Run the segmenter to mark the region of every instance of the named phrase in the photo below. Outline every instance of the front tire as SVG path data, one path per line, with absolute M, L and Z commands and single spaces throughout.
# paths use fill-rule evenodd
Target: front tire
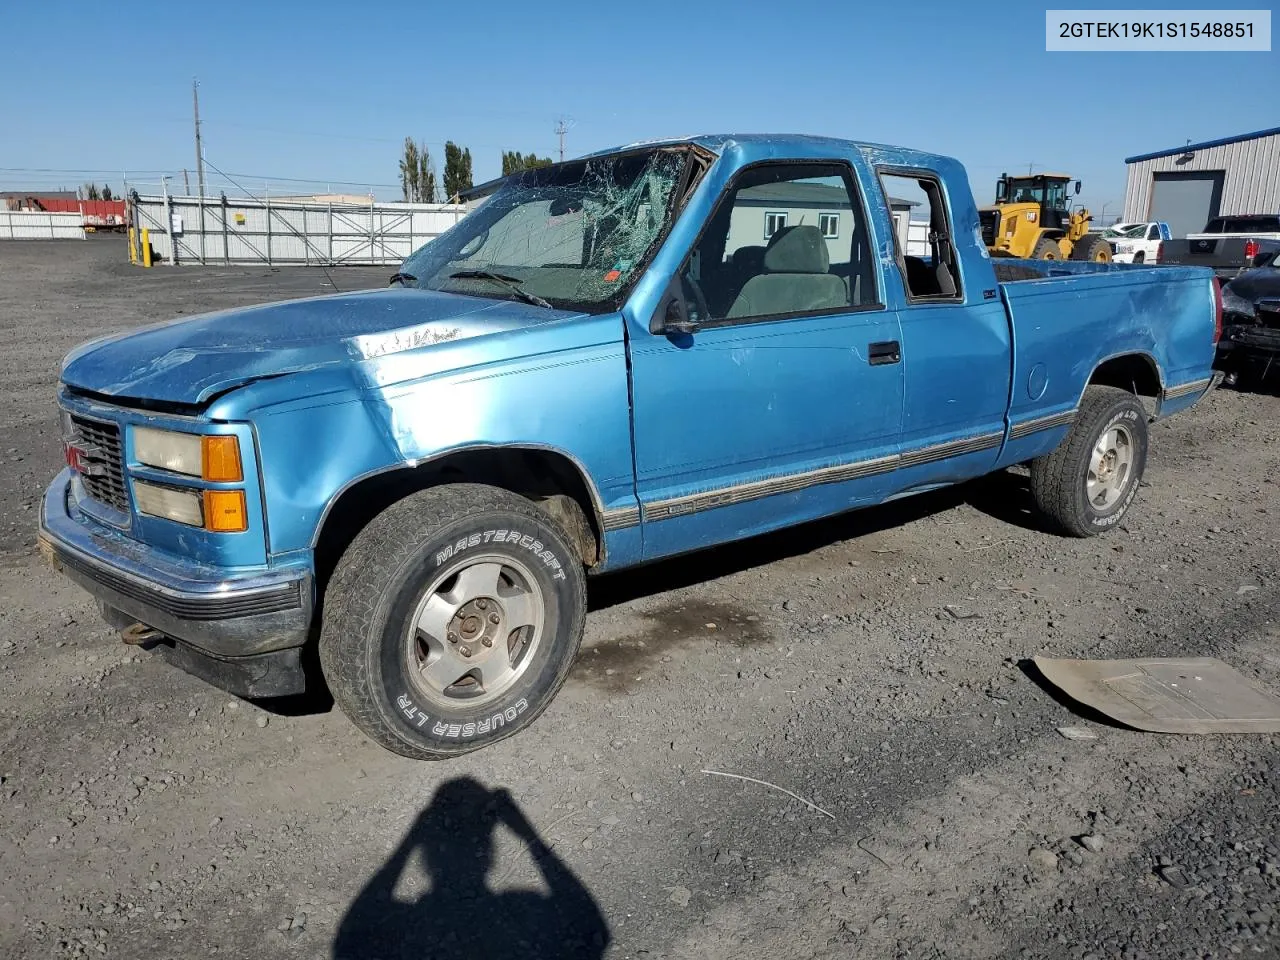
M 1148 450 L 1147 414 L 1140 400 L 1131 393 L 1114 387 L 1092 386 L 1087 388 L 1076 419 L 1066 439 L 1052 452 L 1031 462 L 1032 494 L 1041 513 L 1056 532 L 1075 537 L 1095 536 L 1115 526 L 1129 509 L 1144 473 Z
M 1112 263 L 1112 254 L 1110 244 L 1098 234 L 1084 236 L 1073 245 L 1071 253 L 1072 260 L 1102 263 Z
M 444 759 L 490 745 L 530 725 L 550 703 L 567 678 L 579 647 L 585 619 L 586 595 L 583 565 L 549 515 L 524 498 L 494 487 L 458 483 L 420 491 L 388 507 L 359 533 L 339 562 L 327 588 L 319 648 L 322 669 L 338 706 L 367 736 L 390 751 L 416 759 Z
M 1032 259 L 1043 260 L 1057 260 L 1062 259 L 1061 249 L 1056 240 L 1048 237 L 1042 237 L 1037 243 L 1032 254 Z

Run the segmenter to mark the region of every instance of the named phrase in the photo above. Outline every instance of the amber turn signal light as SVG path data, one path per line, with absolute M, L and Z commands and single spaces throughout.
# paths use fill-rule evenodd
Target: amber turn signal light
M 243 479 L 238 440 L 234 435 L 206 435 L 202 438 L 203 448 L 203 479 L 218 482 L 237 482 Z
M 206 490 L 204 494 L 204 524 L 207 529 L 214 532 L 241 532 L 247 530 L 247 514 L 245 493 L 241 490 Z

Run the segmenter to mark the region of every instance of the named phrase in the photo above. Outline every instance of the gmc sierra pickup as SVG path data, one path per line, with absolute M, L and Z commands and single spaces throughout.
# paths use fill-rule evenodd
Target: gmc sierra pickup
M 1134 501 L 1148 456 L 1148 420 L 1183 411 L 1210 390 L 1220 311 L 1211 270 L 988 258 L 965 171 L 956 160 L 913 150 L 817 137 L 719 136 L 640 144 L 513 175 L 479 209 L 404 261 L 389 288 L 213 313 L 89 342 L 66 357 L 59 392 L 68 461 L 43 498 L 40 539 L 48 558 L 97 597 L 108 620 L 178 665 L 244 697 L 296 694 L 313 681 L 312 652 L 337 703 L 372 740 L 408 757 L 443 758 L 488 745 L 534 722 L 566 680 L 583 635 L 588 574 L 629 567 L 1027 464 L 1044 522 L 1062 535 L 1089 536 L 1115 527 Z M 887 201 L 904 184 L 917 191 L 930 224 L 927 256 L 908 253 Z

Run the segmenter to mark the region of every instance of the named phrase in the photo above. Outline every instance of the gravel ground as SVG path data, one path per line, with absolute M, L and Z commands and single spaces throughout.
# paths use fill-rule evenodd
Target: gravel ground
M 129 268 L 115 239 L 0 245 L 0 372 L 6 385 L 0 436 L 0 957 L 702 957 L 1280 957 L 1280 736 L 1175 737 L 1136 733 L 1073 715 L 1025 671 L 1029 656 L 1216 655 L 1280 692 L 1278 397 L 1221 390 L 1187 414 L 1154 427 L 1147 483 L 1124 527 L 1091 541 L 1059 540 L 1034 528 L 1025 478 L 1014 473 L 593 583 L 585 650 L 566 689 L 535 727 L 486 751 L 444 764 L 417 764 L 380 751 L 316 700 L 274 709 L 237 701 L 121 642 L 98 619 L 88 596 L 44 567 L 33 549 L 38 496 L 61 462 L 52 396 L 60 357 L 79 340 L 153 319 L 330 290 L 318 270 Z M 384 283 L 387 269 L 336 272 L 343 288 Z M 802 796 L 826 814 L 764 785 L 707 774 L 706 769 L 766 780 Z M 1067 723 L 1091 728 L 1097 739 L 1069 742 L 1054 731 Z

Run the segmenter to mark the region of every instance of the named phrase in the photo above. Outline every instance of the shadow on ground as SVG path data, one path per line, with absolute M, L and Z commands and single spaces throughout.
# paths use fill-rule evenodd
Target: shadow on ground
M 1002 522 L 1039 532 L 1042 528 L 1037 521 L 1028 477 L 1023 473 L 1003 471 L 959 485 L 866 508 L 622 572 L 605 575 L 590 581 L 589 608 L 594 610 L 607 608 L 621 603 L 723 577 L 791 557 L 803 555 L 838 542 L 854 539 L 898 527 L 966 504 Z
M 836 543 L 886 531 L 966 504 L 1009 525 L 1039 532 L 1040 528 L 1026 472 L 1000 471 L 966 483 L 819 520 L 767 534 L 591 579 L 587 598 L 590 610 L 601 610 L 636 599 L 680 589 L 811 552 Z M 263 709 L 283 715 L 294 716 L 327 712 L 334 706 L 320 671 L 313 638 L 304 657 L 309 692 L 298 696 L 258 702 Z M 695 610 L 684 619 L 705 620 L 734 619 L 727 614 Z M 682 605 L 676 614 L 685 614 Z
M 611 939 L 604 916 L 588 889 L 542 840 L 506 790 L 491 790 L 472 778 L 462 777 L 445 782 L 384 865 L 374 874 L 348 909 L 339 926 L 332 953 L 334 960 L 477 960 L 518 957 L 599 959 Z M 536 863 L 547 893 L 530 890 L 493 891 L 486 882 L 494 857 L 494 832 L 504 826 L 521 840 Z M 424 865 L 430 887 L 425 893 L 396 894 L 421 871 L 416 858 Z

